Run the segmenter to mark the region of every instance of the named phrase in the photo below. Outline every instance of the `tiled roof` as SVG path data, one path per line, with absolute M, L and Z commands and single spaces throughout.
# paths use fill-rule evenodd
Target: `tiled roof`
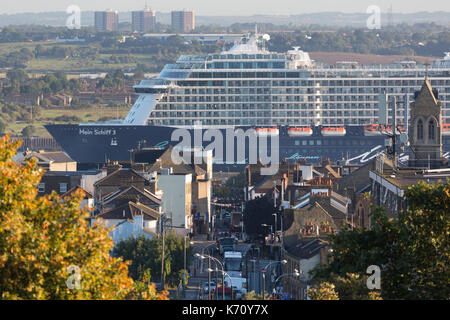
M 59 163 L 74 162 L 76 162 L 71 158 L 64 152 L 34 152 L 24 157 L 26 158 L 35 157 L 36 157 L 42 160 L 42 161 Z
M 137 172 L 135 170 L 128 168 L 122 168 L 115 171 L 103 178 L 94 183 L 95 186 L 104 185 L 121 185 L 122 182 L 125 181 L 144 182 L 146 179 Z
M 330 197 L 316 197 L 311 200 L 312 205 L 316 204 L 325 211 L 332 217 L 335 219 L 344 219 L 346 218 L 346 214 L 342 212 L 333 206 L 331 205 L 330 201 L 331 201 Z
M 81 187 L 79 186 L 74 186 L 61 196 L 63 198 L 72 194 L 76 191 L 81 190 L 83 192 L 84 196 L 83 200 L 84 199 L 93 199 L 93 198 L 92 194 L 87 191 Z
M 345 189 L 355 189 L 355 192 L 358 192 L 366 188 L 371 182 L 369 175 L 369 171 L 371 170 L 373 165 L 372 162 L 370 162 L 357 169 L 348 175 L 343 177 L 337 181 L 337 190 L 345 193 Z
M 161 156 L 151 165 L 149 170 L 147 170 L 151 172 L 156 170 L 159 174 L 162 168 L 172 168 L 174 174 L 195 174 L 195 176 L 201 176 L 207 173 L 206 171 L 201 165 L 193 163 L 184 163 L 178 164 L 174 163 L 172 157 L 172 153 L 173 147 L 169 146 Z
M 296 256 L 301 259 L 308 259 L 315 255 L 320 253 L 320 249 L 324 247 L 328 246 L 328 243 L 322 239 L 318 237 L 310 237 L 306 238 L 301 242 L 286 249 L 288 252 Z
M 133 220 L 136 215 L 144 214 L 144 220 L 157 220 L 159 217 L 159 213 L 156 211 L 142 204 L 133 202 L 129 202 L 109 210 L 106 210 L 98 215 L 92 217 L 93 219 L 102 218 L 102 219 Z
M 156 196 L 149 191 L 148 190 L 142 191 L 135 187 L 132 186 L 125 189 L 119 190 L 108 197 L 104 199 L 103 206 L 111 202 L 119 199 L 123 200 L 136 201 L 136 200 L 142 202 L 146 199 L 158 206 L 161 205 L 161 199 Z

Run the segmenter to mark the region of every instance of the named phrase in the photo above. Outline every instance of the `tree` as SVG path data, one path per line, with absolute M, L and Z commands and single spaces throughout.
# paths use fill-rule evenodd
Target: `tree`
M 12 142 L 7 135 L 0 139 L 0 299 L 117 299 L 132 298 L 165 299 L 167 294 L 157 294 L 152 286 L 138 287 L 128 275 L 127 264 L 118 258 L 111 257 L 110 252 L 113 247 L 113 241 L 108 235 L 110 230 L 100 224 L 90 227 L 88 222 L 89 212 L 85 210 L 80 210 L 81 192 L 69 197 L 62 199 L 55 193 L 44 197 L 37 197 L 37 186 L 42 176 L 42 170 L 37 167 L 34 159 L 27 160 L 24 164 L 18 164 L 12 159 L 21 142 Z
M 256 294 L 254 290 L 251 291 L 246 293 L 244 296 L 243 300 L 263 300 L 263 295 L 261 294 Z M 266 291 L 265 295 L 265 299 L 268 300 L 269 296 L 269 295 Z
M 143 70 L 141 69 L 137 69 L 134 73 L 133 78 L 137 80 L 141 80 L 145 78 L 145 75 Z
M 30 125 L 23 128 L 21 133 L 23 137 L 30 137 L 36 134 L 36 128 L 34 126 Z
M 12 86 L 17 86 L 24 82 L 28 79 L 28 76 L 26 72 L 22 69 L 17 69 L 19 70 L 9 70 L 7 73 L 7 77 L 9 81 Z
M 360 275 L 352 273 L 348 273 L 344 276 L 337 276 L 333 275 L 333 280 L 330 282 L 323 282 L 312 288 L 308 293 L 313 300 L 380 300 L 380 291 L 372 291 L 368 289 L 366 284 L 368 276 L 366 275 L 362 277 Z
M 117 243 L 112 254 L 117 257 L 122 257 L 124 260 L 131 261 L 129 268 L 129 275 L 134 279 L 139 279 L 143 273 L 148 272 L 155 279 L 161 279 L 161 264 L 162 240 L 160 237 L 151 239 L 143 236 L 136 238 L 130 238 Z M 176 236 L 175 233 L 170 233 L 165 236 L 165 276 L 169 284 L 174 285 L 178 283 L 183 278 L 184 268 L 184 238 L 181 236 Z M 187 242 L 186 252 L 187 264 L 189 264 L 189 258 L 192 254 L 192 248 Z
M 339 300 L 339 297 L 335 289 L 335 285 L 331 283 L 327 282 L 323 282 L 316 288 L 314 287 L 308 290 L 308 296 L 313 300 Z
M 450 244 L 448 240 L 448 235 L 450 231 L 450 181 L 445 183 L 429 184 L 421 182 L 408 188 L 405 194 L 408 210 L 399 212 L 398 219 L 389 219 L 381 208 L 376 208 L 372 213 L 372 229 L 366 230 L 361 228 L 345 229 L 329 238 L 333 253 L 328 265 L 319 267 L 312 271 L 313 278 L 317 283 L 327 281 L 336 284 L 336 277 L 347 277 L 347 273 L 356 273 L 362 278 L 366 276 L 367 268 L 372 265 L 378 265 L 381 270 L 381 296 L 385 299 L 450 299 L 450 289 L 447 282 L 450 277 Z
M 0 134 L 4 133 L 6 130 L 6 124 L 4 122 L 0 121 Z

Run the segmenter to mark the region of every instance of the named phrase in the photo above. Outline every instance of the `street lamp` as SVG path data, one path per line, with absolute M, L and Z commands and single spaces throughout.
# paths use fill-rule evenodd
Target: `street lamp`
M 283 277 L 288 276 L 299 277 L 302 272 L 300 269 L 300 272 L 296 269 L 295 268 L 293 273 L 287 273 L 279 276 L 275 281 L 274 286 L 274 290 L 275 290 L 277 282 L 279 282 L 277 281 Z
M 265 274 L 267 270 L 267 269 L 270 265 L 280 263 L 284 265 L 285 264 L 287 264 L 287 260 L 283 259 L 284 260 L 276 261 L 272 262 L 268 264 L 264 267 L 262 269 L 262 274 L 263 278 L 262 289 L 263 300 L 265 300 Z
M 230 275 L 222 269 L 222 270 L 218 270 L 216 267 L 216 272 L 219 271 L 223 272 L 222 273 L 223 279 L 224 279 L 224 275 L 228 276 L 228 277 L 230 280 L 231 295 L 231 299 L 233 299 L 233 288 L 232 279 Z M 223 300 L 225 300 L 225 284 L 223 280 L 222 286 L 223 288 Z
M 221 262 L 216 258 L 209 255 L 196 253 L 194 256 L 203 260 L 203 259 L 208 258 L 210 262 L 212 260 L 216 262 L 216 266 L 218 262 L 219 263 L 221 267 L 222 271 L 224 271 L 224 268 L 222 262 Z M 222 276 L 223 295 L 223 300 L 225 300 L 225 293 L 224 280 L 224 276 Z M 210 273 L 209 276 L 209 296 L 210 294 L 210 283 L 211 279 L 210 278 Z M 210 268 L 210 263 L 209 263 L 209 267 L 208 270 L 212 268 Z
M 187 235 L 185 235 L 184 238 L 184 265 L 183 282 L 183 296 L 185 296 L 186 277 L 186 243 Z M 192 245 L 195 243 L 192 241 L 190 241 L 189 244 Z
M 274 238 L 276 237 L 277 229 L 277 214 L 275 213 L 271 214 L 273 215 L 275 219 L 275 223 L 274 232 L 275 230 L 274 235 L 275 233 Z

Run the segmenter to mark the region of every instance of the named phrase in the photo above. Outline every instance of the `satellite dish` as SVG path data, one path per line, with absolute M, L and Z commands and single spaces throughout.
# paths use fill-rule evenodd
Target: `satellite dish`
M 268 34 L 264 34 L 262 38 L 266 41 L 269 41 L 270 39 L 270 35 Z

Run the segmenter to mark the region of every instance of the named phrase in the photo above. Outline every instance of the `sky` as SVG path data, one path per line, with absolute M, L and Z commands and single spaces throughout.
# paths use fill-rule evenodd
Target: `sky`
M 157 11 L 164 12 L 186 8 L 194 10 L 196 15 L 215 16 L 243 16 L 257 14 L 269 14 L 284 15 L 331 11 L 350 13 L 357 12 L 366 12 L 367 7 L 371 5 L 378 5 L 382 12 L 387 12 L 391 4 L 393 13 L 409 13 L 423 11 L 445 11 L 450 12 L 450 1 L 446 0 L 323 0 L 224 0 L 13 0 L 1 0 L 0 13 L 8 13 L 6 14 L 29 12 L 64 11 L 70 5 L 78 5 L 82 11 L 86 11 L 112 9 L 122 11 L 128 11 L 142 9 L 146 4 Z

